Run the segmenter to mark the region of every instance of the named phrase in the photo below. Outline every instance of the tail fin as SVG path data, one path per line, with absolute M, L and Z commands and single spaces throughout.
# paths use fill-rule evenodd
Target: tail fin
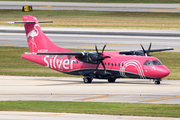
M 27 16 L 22 16 L 25 29 L 27 40 L 30 52 L 32 53 L 43 52 L 74 52 L 57 46 L 51 42 L 47 36 L 43 33 L 36 18 L 32 16 L 26 15 Z

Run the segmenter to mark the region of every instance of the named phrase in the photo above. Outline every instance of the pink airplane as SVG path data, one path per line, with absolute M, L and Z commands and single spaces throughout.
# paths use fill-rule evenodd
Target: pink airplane
M 159 59 L 149 56 L 149 52 L 164 51 L 169 50 L 173 50 L 173 48 L 157 49 L 151 49 L 151 42 L 148 50 L 145 50 L 141 44 L 142 50 L 126 51 L 104 51 L 106 44 L 103 48 L 101 52 L 99 52 L 95 44 L 95 48 L 96 52 L 76 52 L 66 49 L 59 47 L 52 43 L 42 31 L 39 25 L 39 23 L 51 22 L 49 21 L 40 21 L 38 22 L 36 18 L 32 16 L 26 15 L 28 16 L 22 16 L 23 20 L 22 22 L 11 22 L 14 23 L 24 23 L 25 30 L 28 44 L 30 53 L 21 55 L 21 57 L 27 60 L 38 64 L 54 70 L 68 74 L 75 75 L 80 75 L 85 77 L 83 79 L 84 83 L 92 83 L 93 78 L 102 79 L 107 79 L 111 83 L 115 82 L 116 78 L 125 78 L 148 79 L 152 79 L 156 84 L 160 84 L 161 78 L 168 76 L 170 72 L 167 67 L 162 64 Z

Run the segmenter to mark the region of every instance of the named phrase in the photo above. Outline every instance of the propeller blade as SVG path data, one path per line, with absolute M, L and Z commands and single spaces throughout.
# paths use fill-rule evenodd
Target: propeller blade
M 102 63 L 104 70 L 105 75 L 106 73 L 106 69 L 104 64 L 102 60 L 101 62 Z
M 147 52 L 147 56 L 149 56 L 149 52 L 151 48 L 152 42 L 151 40 L 148 51 Z
M 95 45 L 95 49 L 98 55 L 98 51 L 96 43 Z
M 107 44 L 108 43 L 106 43 L 103 48 L 102 51 L 102 55 L 103 53 L 105 48 Z
M 140 44 L 143 50 L 144 54 L 145 57 L 146 52 L 143 46 L 141 45 L 143 44 Z
M 96 73 L 100 63 L 100 61 L 98 61 L 96 69 L 94 72 L 94 75 Z

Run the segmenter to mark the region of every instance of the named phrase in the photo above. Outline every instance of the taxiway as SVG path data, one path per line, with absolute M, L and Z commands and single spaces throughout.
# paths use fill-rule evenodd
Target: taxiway
M 152 49 L 172 47 L 176 49 L 170 52 L 180 52 L 180 45 L 179 47 L 180 41 L 180 31 L 178 30 L 142 30 L 110 29 L 112 30 L 106 29 L 96 29 L 74 28 L 42 28 L 43 31 L 52 42 L 58 46 L 66 48 L 87 49 L 94 49 L 95 42 L 101 50 L 102 46 L 103 48 L 103 44 L 107 43 L 108 44 L 106 48 L 106 49 L 113 50 L 123 51 L 124 50 L 140 50 L 142 49 L 140 45 L 140 43 L 147 48 L 152 40 Z M 28 47 L 25 32 L 23 27 L 13 27 L 1 26 L 0 29 L 0 46 L 9 46 L 24 47 Z
M 10 1 L 12 2 L 6 1 L 0 1 L 0 9 L 22 9 L 22 6 L 33 6 L 33 10 L 79 10 L 98 11 L 119 11 L 138 12 L 180 12 L 179 5 L 180 4 L 150 4 L 134 3 L 136 4 L 130 3 L 92 3 L 83 3 L 77 2 L 79 3 L 67 2 L 37 2 L 19 1 Z
M 28 100 L 51 101 L 82 101 L 87 102 L 85 101 L 96 102 L 115 102 L 138 103 L 147 103 L 170 104 L 180 104 L 180 81 L 176 80 L 163 80 L 160 85 L 154 85 L 153 81 L 138 79 L 117 79 L 116 83 L 108 83 L 107 80 L 102 80 L 94 79 L 91 84 L 84 84 L 82 78 L 50 77 L 28 77 L 12 76 L 8 76 L 2 75 L 0 78 L 0 84 L 1 82 L 0 89 L 1 93 L 0 94 L 0 101 L 15 100 Z

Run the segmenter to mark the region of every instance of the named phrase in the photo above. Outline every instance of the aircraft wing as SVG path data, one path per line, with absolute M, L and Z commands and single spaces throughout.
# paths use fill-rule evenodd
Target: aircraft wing
M 129 51 L 119 51 L 119 54 L 132 55 L 137 55 L 144 56 L 144 54 L 143 50 L 133 50 L 135 51 L 131 50 Z M 153 49 L 149 50 L 150 53 L 151 52 L 159 52 L 163 51 L 174 50 L 174 48 L 165 48 L 163 49 Z M 147 52 L 149 51 L 147 50 L 144 51 Z

